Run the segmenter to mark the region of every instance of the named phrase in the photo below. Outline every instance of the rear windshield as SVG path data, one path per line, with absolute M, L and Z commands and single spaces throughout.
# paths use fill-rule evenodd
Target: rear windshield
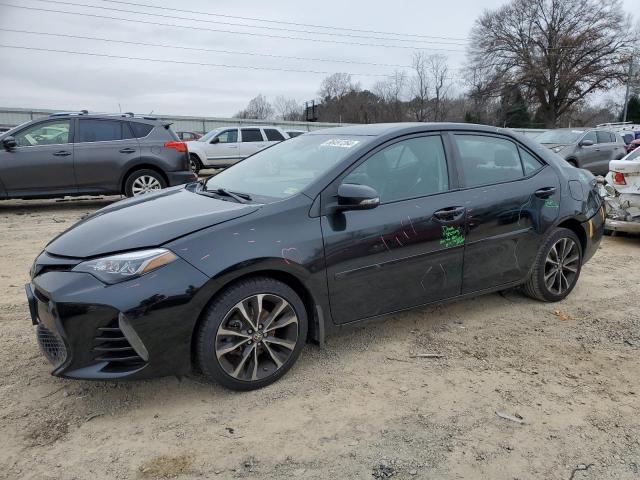
M 585 132 L 584 130 L 550 130 L 536 137 L 536 140 L 543 144 L 569 144 L 576 143 L 578 140 Z

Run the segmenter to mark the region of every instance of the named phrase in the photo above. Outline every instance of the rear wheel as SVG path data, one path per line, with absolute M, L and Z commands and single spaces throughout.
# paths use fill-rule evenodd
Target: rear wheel
M 203 167 L 202 163 L 200 160 L 196 155 L 192 153 L 189 158 L 190 158 L 190 165 L 191 169 L 194 173 L 198 174 L 201 169 L 202 171 Z
M 147 169 L 133 171 L 127 178 L 125 182 L 125 195 L 128 197 L 136 196 L 148 193 L 165 188 L 167 184 L 162 175 L 153 170 Z
M 582 262 L 582 250 L 580 242 L 576 234 L 571 230 L 564 228 L 556 228 L 547 239 L 538 253 L 529 278 L 524 286 L 525 293 L 530 297 L 549 302 L 555 302 L 564 299 L 574 288 L 580 275 Z
M 264 387 L 274 382 L 287 372 L 298 358 L 305 343 L 307 332 L 307 317 L 303 302 L 295 292 L 285 284 L 271 278 L 260 277 L 239 281 L 214 300 L 206 312 L 197 336 L 197 360 L 202 371 L 208 378 L 234 390 L 251 390 Z

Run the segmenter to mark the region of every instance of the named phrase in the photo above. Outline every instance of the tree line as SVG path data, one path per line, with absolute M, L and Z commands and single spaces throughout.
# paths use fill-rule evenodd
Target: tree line
M 593 96 L 630 82 L 632 94 L 629 102 L 628 119 L 639 122 L 640 64 L 636 68 L 636 75 L 629 75 L 633 58 L 638 56 L 639 28 L 634 29 L 619 0 L 512 0 L 500 8 L 485 11 L 476 21 L 471 32 L 466 64 L 463 69 L 452 69 L 446 56 L 418 51 L 413 54 L 411 70 L 398 70 L 369 88 L 364 88 L 348 74 L 336 73 L 324 78 L 318 90 L 319 101 L 316 111 L 318 121 L 346 123 L 368 123 L 414 121 L 446 121 L 479 123 L 516 128 L 551 128 L 561 126 L 580 126 L 619 121 L 623 106 L 610 99 L 594 104 Z M 259 94 L 235 117 L 267 119 L 306 120 L 304 108 L 297 100 L 281 96 L 271 101 Z

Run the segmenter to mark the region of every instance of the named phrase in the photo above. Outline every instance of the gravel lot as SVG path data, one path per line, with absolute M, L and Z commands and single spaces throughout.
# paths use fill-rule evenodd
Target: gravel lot
M 49 240 L 88 213 L 109 203 L 112 199 L 60 201 L 9 201 L 0 203 L 0 249 L 0 325 L 2 329 L 0 361 L 0 478 L 16 479 L 281 478 L 569 479 L 640 479 L 640 323 L 638 303 L 640 296 L 640 238 L 607 237 L 598 253 L 584 269 L 579 284 L 568 299 L 558 304 L 541 304 L 513 291 L 407 312 L 329 339 L 324 349 L 310 344 L 295 367 L 279 382 L 258 392 L 231 393 L 195 375 L 126 383 L 69 381 L 49 376 L 50 368 L 37 348 L 23 289 L 31 262 Z M 439 353 L 443 358 L 410 358 L 416 353 Z M 499 411 L 522 422 L 497 417 Z

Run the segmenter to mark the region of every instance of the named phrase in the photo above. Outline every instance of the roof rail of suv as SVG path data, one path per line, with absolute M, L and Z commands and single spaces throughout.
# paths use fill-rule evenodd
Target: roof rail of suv
M 87 115 L 89 114 L 88 110 L 82 110 L 78 112 L 58 112 L 50 114 L 49 116 L 52 117 L 68 116 L 75 115 Z

